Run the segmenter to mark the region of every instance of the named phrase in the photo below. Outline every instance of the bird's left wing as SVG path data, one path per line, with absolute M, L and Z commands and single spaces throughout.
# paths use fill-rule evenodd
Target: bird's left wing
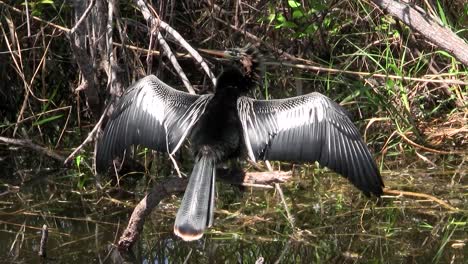
M 97 146 L 96 161 L 96 168 L 98 172 L 104 172 L 112 159 L 121 154 L 131 145 L 141 145 L 155 150 L 172 154 L 177 151 L 198 119 L 203 113 L 207 104 L 211 99 L 213 95 L 193 95 L 174 89 L 160 80 L 153 74 L 139 80 L 130 87 L 120 99 L 113 114 L 107 124 L 102 137 Z
M 320 165 L 325 166 L 339 173 L 348 179 L 367 195 L 371 192 L 377 195 L 382 193 L 383 182 L 375 163 L 366 145 L 362 140 L 359 132 L 352 122 L 343 108 L 325 96 L 318 93 L 313 93 L 305 95 L 286 99 L 274 100 L 257 100 L 246 97 L 239 97 L 238 102 L 239 115 L 242 125 L 245 143 L 249 157 L 254 161 L 258 159 L 289 161 L 317 161 Z

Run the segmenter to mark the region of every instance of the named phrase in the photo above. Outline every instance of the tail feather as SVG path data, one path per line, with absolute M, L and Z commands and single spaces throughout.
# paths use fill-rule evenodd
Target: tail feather
M 196 240 L 202 237 L 205 229 L 213 224 L 214 208 L 215 182 L 215 159 L 209 156 L 201 155 L 195 165 L 189 180 L 186 190 L 176 217 L 174 228 L 174 233 L 186 241 Z

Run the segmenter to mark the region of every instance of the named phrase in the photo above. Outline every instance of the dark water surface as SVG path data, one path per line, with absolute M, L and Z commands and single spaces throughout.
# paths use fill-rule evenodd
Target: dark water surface
M 468 192 L 467 177 L 468 165 L 451 168 L 447 166 L 430 169 L 402 169 L 398 171 L 382 171 L 387 186 L 393 189 L 430 194 L 462 210 L 453 212 L 424 197 L 399 197 L 387 195 L 380 200 L 366 198 L 341 178 L 329 172 L 316 170 L 313 166 L 301 166 L 297 169 L 293 180 L 281 186 L 294 223 L 290 222 L 277 192 L 270 190 L 247 188 L 243 190 L 223 183 L 218 184 L 217 208 L 214 225 L 201 240 L 189 243 L 183 242 L 172 234 L 174 218 L 181 195 L 167 198 L 158 206 L 146 222 L 142 236 L 127 261 L 138 263 L 233 263 L 253 263 L 261 257 L 269 263 L 468 263 Z M 41 226 L 45 224 L 49 226 L 49 238 L 47 249 L 48 263 L 121 263 L 112 250 L 112 244 L 117 241 L 135 205 L 144 194 L 145 188 L 139 185 L 124 188 L 134 193 L 122 193 L 116 196 L 110 192 L 96 191 L 91 176 L 81 188 L 84 175 L 76 170 L 42 168 L 39 164 L 30 163 L 27 170 L 14 169 L 5 157 L 0 163 L 2 174 L 0 178 L 0 262 L 11 263 L 40 263 L 37 253 L 39 247 Z

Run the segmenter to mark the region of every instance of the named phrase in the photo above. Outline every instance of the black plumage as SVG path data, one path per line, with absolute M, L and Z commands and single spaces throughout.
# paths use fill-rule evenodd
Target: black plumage
M 238 58 L 243 66 L 242 71 L 232 67 L 222 72 L 218 78 L 215 94 L 205 95 L 193 95 L 173 89 L 152 75 L 148 76 L 133 84 L 121 98 L 105 129 L 102 139 L 98 143 L 96 157 L 96 167 L 99 173 L 105 171 L 113 157 L 120 155 L 131 145 L 140 145 L 171 154 L 175 153 L 188 136 L 189 137 L 195 162 L 184 197 L 176 217 L 174 232 L 185 240 L 194 240 L 200 238 L 206 228 L 212 225 L 214 209 L 215 181 L 215 166 L 220 162 L 246 155 L 253 160 L 314 161 L 335 171 L 348 178 L 353 184 L 367 195 L 371 193 L 377 196 L 382 195 L 383 182 L 372 156 L 357 130 L 344 109 L 323 95 L 316 93 L 280 100 L 257 100 L 244 96 L 255 83 L 257 61 L 254 56 Z

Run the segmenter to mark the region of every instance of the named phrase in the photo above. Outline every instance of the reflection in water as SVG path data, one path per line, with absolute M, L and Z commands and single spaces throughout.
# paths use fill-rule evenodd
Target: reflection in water
M 294 218 L 294 223 L 289 222 L 279 199 L 273 190 L 246 189 L 242 192 L 238 188 L 223 184 L 219 185 L 215 226 L 199 241 L 187 243 L 175 237 L 172 232 L 175 213 L 180 198 L 174 197 L 164 200 L 147 220 L 143 234 L 131 255 L 123 256 L 128 260 L 138 263 L 190 263 L 253 263 L 262 256 L 266 263 L 309 263 L 314 262 L 337 263 L 361 261 L 391 263 L 435 261 L 461 263 L 467 260 L 468 207 L 465 175 L 468 168 L 456 171 L 446 168 L 439 170 L 410 170 L 399 172 L 383 171 L 386 184 L 394 189 L 426 193 L 436 196 L 465 211 L 453 213 L 430 201 L 401 197 L 385 196 L 381 201 L 369 200 L 355 190 L 343 179 L 331 173 L 311 171 L 313 167 L 302 166 L 292 182 L 282 186 L 290 210 Z M 0 258 L 9 262 L 37 262 L 41 226 L 46 223 L 49 227 L 48 256 L 60 263 L 79 263 L 85 261 L 109 263 L 122 261 L 120 254 L 111 250 L 126 224 L 133 207 L 144 194 L 143 188 L 135 197 L 115 198 L 104 191 L 95 191 L 92 182 L 78 189 L 76 177 L 83 177 L 74 171 L 45 170 L 35 176 L 23 171 L 23 177 L 36 179 L 20 185 L 17 175 L 4 175 L 0 189 Z M 19 191 L 11 186 L 20 186 Z

